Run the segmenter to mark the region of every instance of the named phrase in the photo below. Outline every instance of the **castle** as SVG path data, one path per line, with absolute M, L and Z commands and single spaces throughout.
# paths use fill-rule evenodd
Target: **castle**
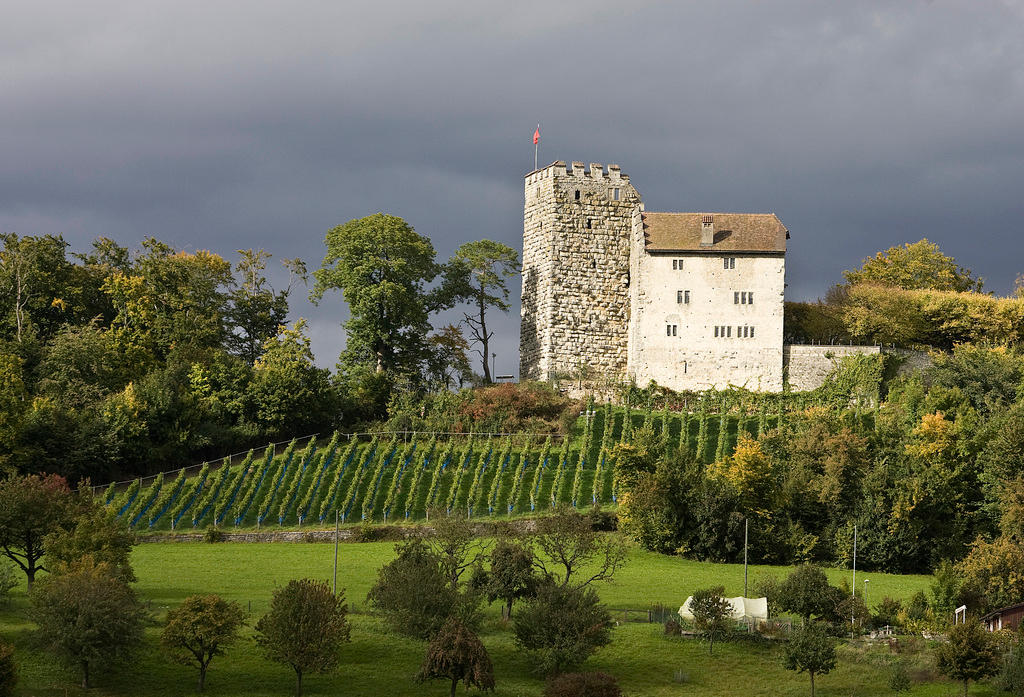
M 525 192 L 520 355 L 520 379 L 543 381 L 572 376 L 593 386 L 633 380 L 641 386 L 653 381 L 675 390 L 702 390 L 735 386 L 761 391 L 781 391 L 786 373 L 796 389 L 815 388 L 831 367 L 836 354 L 877 352 L 877 347 L 822 347 L 784 346 L 785 250 L 790 233 L 774 214 L 701 213 L 647 213 L 637 190 L 618 166 L 557 162 L 525 175 Z

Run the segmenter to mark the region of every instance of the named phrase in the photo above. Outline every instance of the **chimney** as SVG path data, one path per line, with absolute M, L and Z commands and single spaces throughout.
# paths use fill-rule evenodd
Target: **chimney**
M 701 228 L 701 236 L 700 247 L 712 247 L 714 240 L 714 233 L 713 214 L 703 214 Z

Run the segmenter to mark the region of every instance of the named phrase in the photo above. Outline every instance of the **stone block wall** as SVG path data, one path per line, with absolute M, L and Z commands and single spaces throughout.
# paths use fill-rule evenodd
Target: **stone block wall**
M 783 359 L 785 368 L 788 372 L 788 381 L 794 391 L 812 390 L 820 386 L 828 374 L 835 366 L 838 360 L 845 356 L 858 355 L 875 355 L 881 352 L 880 346 L 834 345 L 806 345 L 788 344 L 783 347 Z
M 574 375 L 582 371 L 592 380 L 621 380 L 625 376 L 628 346 L 630 233 L 641 198 L 617 166 L 592 163 L 587 169 L 582 162 L 559 162 L 526 175 L 525 188 L 522 309 L 521 313 L 520 380 L 548 380 L 555 374 Z

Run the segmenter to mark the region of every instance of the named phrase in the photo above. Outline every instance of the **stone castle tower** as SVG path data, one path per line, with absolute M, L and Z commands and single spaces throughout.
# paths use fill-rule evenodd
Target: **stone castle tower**
M 600 163 L 591 163 L 588 170 L 581 161 L 568 166 L 560 161 L 526 175 L 522 269 L 523 278 L 520 351 L 520 378 L 524 380 L 544 380 L 587 372 L 592 376 L 623 380 L 627 372 L 631 233 L 637 225 L 642 208 L 639 194 L 617 165 L 609 165 L 606 172 Z

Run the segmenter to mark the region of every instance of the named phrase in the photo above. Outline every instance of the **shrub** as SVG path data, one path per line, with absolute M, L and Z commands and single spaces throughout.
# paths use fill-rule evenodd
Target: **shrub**
M 894 667 L 889 677 L 888 684 L 893 691 L 898 693 L 908 691 L 911 687 L 911 680 L 904 662 L 898 662 Z
M 13 646 L 5 642 L 0 641 L 0 697 L 11 697 L 14 693 L 14 688 L 17 683 L 17 674 L 16 665 L 14 661 L 14 651 Z
M 222 531 L 214 525 L 210 525 L 205 529 L 203 536 L 203 541 L 207 543 L 218 543 L 224 541 L 224 535 Z
M 546 583 L 539 590 L 537 596 L 528 602 L 514 619 L 516 644 L 531 653 L 539 671 L 552 675 L 580 665 L 591 655 L 611 641 L 611 616 L 601 604 L 596 592 L 590 586 L 576 589 Z
M 664 625 L 664 634 L 667 636 L 680 636 L 682 632 L 681 624 L 675 619 L 668 619 Z
M 545 686 L 544 697 L 621 697 L 622 692 L 618 685 L 615 677 L 602 672 L 584 672 L 580 673 L 567 673 L 550 679 Z
M 19 581 L 19 576 L 13 564 L 6 560 L 0 561 L 0 603 L 7 603 L 10 591 L 18 585 Z

